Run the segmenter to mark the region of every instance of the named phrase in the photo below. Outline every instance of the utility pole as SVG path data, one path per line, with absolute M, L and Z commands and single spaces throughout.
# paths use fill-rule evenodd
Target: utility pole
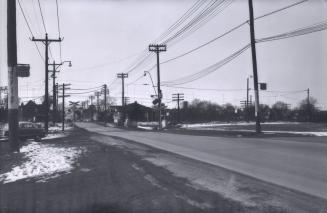
M 307 92 L 307 118 L 309 122 L 311 116 L 310 103 L 310 90 L 308 87 Z
M 307 103 L 309 107 L 310 104 L 310 90 L 308 87 L 307 92 Z
M 16 68 L 17 66 L 17 45 L 16 22 L 16 1 L 11 0 L 7 0 L 7 50 L 8 56 L 7 60 L 8 66 L 8 117 L 9 135 L 9 139 L 11 150 L 15 152 L 20 152 L 19 141 L 18 115 L 18 107 L 19 103 L 18 96 L 18 77 Z
M 108 93 L 107 89 L 107 85 L 105 84 L 103 85 L 104 95 L 104 109 L 105 113 L 107 109 L 107 91 Z
M 57 39 L 50 39 L 49 40 L 48 35 L 46 32 L 45 37 L 45 39 L 35 39 L 33 36 L 32 41 L 37 42 L 42 42 L 45 46 L 45 128 L 46 134 L 48 131 L 49 112 L 49 108 L 48 91 L 48 61 L 49 63 L 48 51 L 50 43 L 55 42 L 61 42 L 62 40 L 61 38 Z
M 128 73 L 119 73 L 118 72 L 117 77 L 122 79 L 122 102 L 123 118 L 122 116 L 123 123 L 125 122 L 126 114 L 125 104 L 124 89 L 124 79 L 127 78 L 128 78 Z
M 249 122 L 249 89 L 250 91 L 249 84 L 249 76 L 247 79 L 247 87 L 246 102 L 246 109 L 245 107 L 246 111 L 246 121 Z
M 160 61 L 159 56 L 160 52 L 162 52 L 166 51 L 167 47 L 165 44 L 150 44 L 149 47 L 149 51 L 151 52 L 155 52 L 157 56 L 157 87 L 158 93 L 157 91 L 158 97 L 158 104 L 159 124 L 158 129 L 160 130 L 162 129 L 161 114 L 161 107 L 162 93 L 160 87 Z
M 58 71 L 56 71 L 56 66 L 59 65 L 55 63 L 55 62 L 54 60 L 52 65 L 53 67 L 51 78 L 52 76 L 53 82 L 53 123 L 55 123 L 57 109 L 56 100 L 57 100 L 56 97 L 56 85 L 55 81 L 56 77 L 56 72 L 60 72 Z
M 99 112 L 99 100 L 100 92 L 95 92 L 96 99 L 97 107 L 96 106 L 97 110 L 97 115 Z
M 175 101 L 177 101 L 178 115 L 178 123 L 180 123 L 180 101 L 184 101 L 184 94 L 182 93 L 176 93 L 178 94 L 173 94 L 172 100 Z
M 62 97 L 62 131 L 66 130 L 65 129 L 65 97 L 70 97 L 70 95 L 65 95 L 65 90 L 69 89 L 71 89 L 67 87 L 71 85 L 72 84 L 65 84 L 63 83 L 59 89 L 62 90 L 62 96 L 59 97 Z
M 129 103 L 130 99 L 130 97 L 124 97 L 124 104 L 125 106 Z
M 56 106 L 58 106 L 58 90 L 59 86 L 57 82 L 55 86 L 56 96 Z
M 254 83 L 255 103 L 255 107 L 256 127 L 256 132 L 259 133 L 261 132 L 260 117 L 260 111 L 259 96 L 258 81 L 257 64 L 256 53 L 255 34 L 254 21 L 253 6 L 253 2 L 252 0 L 248 0 L 249 8 L 249 21 L 250 27 L 251 47 L 252 57 L 253 73 Z
M 89 96 L 90 100 L 90 106 L 92 106 L 91 109 L 91 119 L 93 122 L 94 113 L 93 108 L 94 110 L 93 106 L 93 102 L 94 96 Z

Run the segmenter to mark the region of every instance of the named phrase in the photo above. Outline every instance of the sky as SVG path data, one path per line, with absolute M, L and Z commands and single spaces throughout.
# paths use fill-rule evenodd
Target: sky
M 121 81 L 116 79 L 117 73 L 127 72 L 143 53 L 147 53 L 148 45 L 153 42 L 185 13 L 196 1 L 190 0 L 58 0 L 59 6 L 60 34 L 64 39 L 61 45 L 61 60 L 59 44 L 55 43 L 50 44 L 51 52 L 49 62 L 71 60 L 74 66 L 68 67 L 66 63 L 61 68 L 57 79 L 57 83 L 71 83 L 71 89 L 87 89 L 107 84 L 111 95 L 120 105 L 121 89 Z M 306 90 L 310 88 L 310 95 L 318 100 L 318 107 L 327 110 L 327 86 L 325 82 L 327 78 L 327 30 L 301 36 L 256 44 L 259 82 L 267 83 L 268 91 L 260 91 L 260 103 L 270 105 L 277 101 L 284 101 L 295 107 L 307 95 Z M 171 101 L 172 93 L 184 93 L 185 100 L 191 101 L 196 98 L 221 104 L 230 103 L 237 105 L 246 98 L 246 79 L 250 77 L 250 84 L 253 89 L 251 49 L 247 50 L 230 62 L 211 73 L 195 81 L 171 87 L 162 86 L 163 102 L 172 108 L 177 105 Z M 171 81 L 195 73 L 220 61 L 242 48 L 250 42 L 249 27 L 247 24 L 224 37 L 190 54 L 160 66 L 162 82 Z M 160 60 L 164 61 L 186 52 L 210 40 L 247 20 L 249 16 L 247 0 L 234 0 L 221 11 L 213 16 L 197 30 L 171 44 L 167 44 L 167 51 L 160 54 Z M 255 21 L 256 39 L 283 33 L 327 20 L 327 0 L 310 0 L 296 6 Z M 31 64 L 31 77 L 19 79 L 19 95 L 22 101 L 37 98 L 44 94 L 44 63 L 36 49 L 21 12 L 17 3 L 18 62 Z M 136 101 L 149 106 L 153 100 L 149 97 L 154 93 L 149 76 L 143 76 L 145 70 L 150 71 L 155 83 L 157 78 L 155 69 L 149 70 L 156 62 L 156 57 L 151 57 L 148 61 L 130 72 L 126 82 L 126 96 L 130 97 L 131 102 Z M 20 0 L 22 6 L 34 35 L 37 38 L 44 38 L 45 33 L 37 0 Z M 55 0 L 40 0 L 46 28 L 50 38 L 59 38 Z M 0 85 L 7 85 L 6 50 L 6 33 L 5 0 L 1 0 L 0 76 Z M 262 15 L 294 3 L 301 0 L 254 0 L 254 17 Z M 93 93 L 72 95 L 69 100 L 84 101 Z M 43 56 L 44 54 L 44 44 L 37 44 Z M 71 93 L 83 92 L 88 90 L 75 90 Z M 249 95 L 253 95 L 252 89 Z

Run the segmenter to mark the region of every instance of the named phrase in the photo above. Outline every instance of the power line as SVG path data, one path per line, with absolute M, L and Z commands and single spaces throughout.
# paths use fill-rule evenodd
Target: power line
M 44 30 L 47 35 L 47 30 L 44 17 L 43 15 L 42 8 L 40 1 L 41 0 L 38 0 L 38 4 L 41 17 Z M 52 59 L 53 61 L 54 59 L 53 55 L 51 49 L 51 48 L 50 46 L 49 51 L 50 55 Z
M 34 35 L 32 31 L 29 23 L 26 16 L 24 11 L 20 2 L 20 0 L 18 0 L 18 5 L 19 3 L 20 10 L 24 18 L 26 24 L 32 37 L 34 37 Z M 41 53 L 37 44 L 35 43 L 34 43 L 39 55 L 40 56 L 43 61 L 44 59 Z
M 183 27 L 179 30 L 172 36 L 169 37 L 165 39 L 160 43 L 167 43 L 182 35 L 186 32 L 186 29 L 189 29 L 196 24 L 201 24 L 200 20 L 205 18 L 209 16 L 214 10 L 215 9 L 219 8 L 219 6 L 224 5 L 221 3 L 224 3 L 228 0 L 219 0 L 221 1 L 212 0 L 206 5 Z M 150 59 L 151 56 L 153 56 L 152 54 L 148 53 L 145 52 L 141 57 L 140 55 L 140 59 L 136 61 L 132 67 L 128 69 L 127 73 L 131 72 L 143 64 Z M 183 19 L 183 23 L 184 22 L 191 16 L 187 16 L 187 19 Z M 196 7 L 196 11 L 197 11 L 202 7 Z M 203 1 L 203 4 L 200 5 L 202 6 L 207 2 Z M 195 13 L 194 11 L 192 14 Z M 170 34 L 169 32 L 168 35 Z
M 45 33 L 47 33 L 47 31 L 44 19 L 41 5 L 40 0 L 38 0 L 38 4 L 41 16 L 42 20 L 43 26 Z
M 161 63 L 161 64 L 165 64 L 180 58 L 185 56 L 198 50 L 222 38 L 240 28 L 248 23 L 248 19 L 247 21 L 243 22 L 227 31 L 204 43 L 188 51 L 177 56 L 171 58 L 162 62 Z M 309 1 L 307 0 L 302 0 L 304 1 L 297 2 L 295 3 L 276 10 L 270 12 L 260 16 L 256 17 L 255 20 L 258 20 L 263 18 L 274 14 L 285 10 L 303 3 Z M 150 70 L 151 70 L 155 68 L 155 65 L 150 68 Z
M 267 37 L 259 39 L 256 40 L 257 43 L 260 43 L 270 41 L 278 40 L 295 37 L 313 33 L 315 32 L 322 31 L 327 29 L 327 22 L 326 20 L 309 26 L 307 27 L 301 28 L 291 31 L 284 33 L 279 34 L 272 36 Z
M 229 56 L 210 66 L 204 69 L 193 74 L 176 79 L 175 80 L 162 82 L 163 85 L 169 85 L 167 86 L 176 85 L 180 85 L 192 82 L 199 79 L 204 77 L 209 74 L 213 72 L 230 62 L 236 58 L 244 52 L 250 47 L 250 44 L 247 44 L 247 45 L 235 52 Z
M 164 87 L 175 88 L 181 89 L 194 90 L 212 91 L 230 92 L 241 91 L 247 90 L 245 89 L 222 89 L 206 88 L 190 87 L 173 86 L 164 85 L 163 85 Z
M 268 13 L 257 17 L 254 19 L 256 20 L 269 16 L 274 14 L 288 9 L 292 7 L 297 6 L 303 3 L 309 1 L 307 0 L 303 0 L 292 4 L 279 9 Z
M 73 95 L 78 94 L 86 94 L 96 92 L 100 92 L 97 90 L 93 90 L 91 91 L 84 92 L 72 93 L 67 93 L 68 95 L 72 95 L 75 94 Z
M 199 21 L 203 20 L 213 14 L 214 9 L 220 8 L 217 6 L 221 6 L 220 10 L 217 12 L 220 12 L 230 4 L 231 2 L 222 1 L 218 3 L 214 1 L 205 6 L 200 12 L 201 13 L 192 18 L 190 22 L 176 33 L 172 36 L 164 41 L 164 43 L 168 43 L 176 38 L 180 35 L 186 32 L 186 30 L 192 27 L 197 23 L 202 23 Z M 172 61 L 187 55 L 202 48 L 202 47 L 206 46 L 223 37 L 238 29 L 247 23 L 249 21 L 246 21 L 234 27 L 228 31 L 201 45 L 182 54 L 162 62 L 161 65 Z M 255 18 L 255 20 L 261 19 L 263 18 L 285 10 L 303 3 L 309 0 L 302 0 L 304 1 L 297 2 L 279 9 L 260 16 Z M 133 67 L 129 69 L 128 73 L 130 73 L 141 65 L 147 60 L 148 60 L 150 55 L 145 55 L 137 64 Z M 172 25 L 175 27 L 171 27 L 169 33 L 164 33 L 164 35 L 169 35 L 173 31 L 172 28 L 176 28 L 177 25 L 180 26 L 180 24 L 186 20 L 191 16 L 187 14 L 187 18 L 179 19 L 183 21 L 176 25 Z M 194 5 L 198 5 L 195 10 L 198 10 L 203 4 L 199 6 L 199 1 Z M 155 66 L 151 66 L 150 70 L 156 67 Z M 187 10 L 194 12 L 194 6 L 192 8 L 193 10 Z M 226 5 L 222 5 L 222 3 L 226 3 Z
M 69 90 L 92 90 L 101 88 L 103 86 L 97 86 L 99 87 L 85 88 L 81 88 L 73 89 L 73 88 Z
M 58 34 L 60 38 L 61 36 L 60 24 L 59 11 L 58 0 L 56 0 L 56 10 L 57 18 L 57 22 Z M 60 59 L 61 63 L 62 61 L 62 45 L 63 44 L 59 43 Z

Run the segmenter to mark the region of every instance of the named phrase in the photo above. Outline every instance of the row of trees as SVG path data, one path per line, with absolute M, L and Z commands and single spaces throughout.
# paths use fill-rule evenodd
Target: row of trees
M 174 123 L 183 122 L 198 122 L 221 121 L 229 122 L 230 121 L 254 121 L 255 117 L 255 109 L 253 105 L 251 105 L 247 108 L 241 108 L 228 104 L 220 105 L 212 102 L 196 99 L 191 102 L 184 102 L 179 113 L 177 109 L 166 109 L 164 114 L 170 115 L 166 117 Z M 297 121 L 322 122 L 327 121 L 327 111 L 321 111 L 316 107 L 317 101 L 313 98 L 309 98 L 301 101 L 296 108 L 291 109 L 288 104 L 280 101 L 277 102 L 271 106 L 265 105 L 260 105 L 262 121 Z M 93 119 L 103 121 L 112 122 L 115 111 L 123 112 L 121 106 L 116 106 L 105 112 L 97 109 L 95 105 L 92 105 L 86 108 L 79 108 L 75 113 L 77 119 Z M 126 106 L 126 115 L 130 120 L 141 121 L 150 121 L 157 120 L 157 116 L 156 109 L 143 106 L 135 102 Z M 29 101 L 26 105 L 22 104 L 20 107 L 20 118 L 23 120 L 30 120 L 35 119 L 38 121 L 44 121 L 44 104 L 39 105 L 32 101 Z M 7 110 L 4 108 L 0 108 L 0 122 L 5 122 L 7 118 Z M 61 119 L 59 115 L 57 121 Z
M 176 109 L 171 110 L 171 116 L 175 122 L 178 122 L 178 117 L 180 117 L 180 122 L 197 122 L 220 121 L 237 121 L 244 120 L 253 121 L 255 118 L 255 109 L 253 105 L 249 105 L 248 108 L 239 108 L 231 104 L 227 104 L 221 105 L 208 101 L 204 101 L 196 99 L 189 103 L 187 102 L 183 102 L 183 106 L 180 111 L 180 115 L 178 116 L 178 110 Z M 264 104 L 260 105 L 261 115 L 261 121 L 295 121 L 320 122 L 327 121 L 327 112 L 319 110 L 316 105 L 317 103 L 316 99 L 311 97 L 309 100 L 307 99 L 301 101 L 296 108 L 291 109 L 288 104 L 281 101 L 277 102 L 271 106 L 265 105 Z

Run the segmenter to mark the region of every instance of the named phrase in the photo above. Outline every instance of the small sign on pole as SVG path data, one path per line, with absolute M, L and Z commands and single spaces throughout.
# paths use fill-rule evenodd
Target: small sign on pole
M 16 68 L 17 76 L 20 77 L 29 77 L 30 75 L 30 65 L 28 64 L 17 64 Z

